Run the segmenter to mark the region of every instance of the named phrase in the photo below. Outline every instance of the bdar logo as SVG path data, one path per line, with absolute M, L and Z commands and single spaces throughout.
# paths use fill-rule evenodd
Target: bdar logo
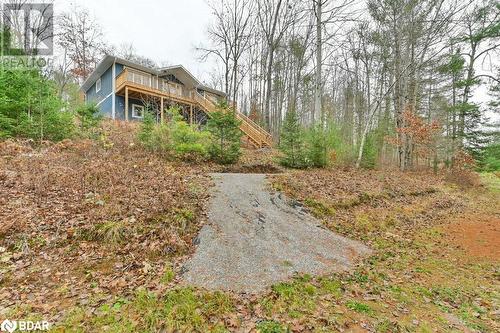
M 0 330 L 2 331 L 6 331 L 12 333 L 16 330 L 17 326 L 17 322 L 15 321 L 11 321 L 7 319 L 5 320 L 4 320 L 0 326 Z

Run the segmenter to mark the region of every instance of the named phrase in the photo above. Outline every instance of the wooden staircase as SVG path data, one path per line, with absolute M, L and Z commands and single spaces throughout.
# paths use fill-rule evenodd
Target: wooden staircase
M 239 112 L 236 112 L 237 119 L 241 121 L 240 129 L 248 139 L 250 144 L 256 148 L 271 147 L 273 143 L 272 139 L 272 135 L 270 134 L 264 129 L 247 116 Z M 196 92 L 195 97 L 196 101 L 204 111 L 208 114 L 217 110 L 216 105 L 211 101 L 206 98 L 202 95 Z

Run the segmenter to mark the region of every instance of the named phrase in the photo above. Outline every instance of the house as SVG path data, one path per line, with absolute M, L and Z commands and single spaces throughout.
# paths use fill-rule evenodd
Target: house
M 204 124 L 212 111 L 216 111 L 216 105 L 219 100 L 225 100 L 227 96 L 222 92 L 204 85 L 185 68 L 181 65 L 171 66 L 159 69 L 149 68 L 127 60 L 107 55 L 97 66 L 81 87 L 87 102 L 96 102 L 104 116 L 114 119 L 126 121 L 140 121 L 144 116 L 146 105 L 155 113 L 158 122 L 166 121 L 165 112 L 170 106 L 178 106 L 186 120 L 192 124 Z M 237 117 L 241 122 L 240 128 L 251 145 L 259 147 L 272 146 L 272 138 L 269 133 L 242 113 L 236 112 Z

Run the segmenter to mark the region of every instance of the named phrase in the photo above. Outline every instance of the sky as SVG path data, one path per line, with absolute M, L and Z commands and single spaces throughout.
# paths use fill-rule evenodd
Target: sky
M 102 27 L 106 40 L 112 42 L 116 46 L 125 43 L 132 43 L 138 54 L 152 59 L 161 65 L 166 64 L 171 65 L 182 64 L 193 74 L 201 80 L 208 81 L 209 74 L 215 66 L 214 61 L 204 62 L 199 59 L 200 53 L 196 52 L 195 48 L 203 44 L 211 18 L 211 10 L 205 0 L 76 0 L 72 1 L 64 0 L 55 0 L 55 10 L 56 14 L 69 11 L 76 6 L 85 7 L 96 19 Z

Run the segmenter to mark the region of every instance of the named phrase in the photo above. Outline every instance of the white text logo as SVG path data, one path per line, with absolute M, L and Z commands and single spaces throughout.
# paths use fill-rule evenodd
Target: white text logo
M 31 331 L 45 331 L 49 330 L 50 326 L 49 322 L 45 321 L 39 321 L 35 322 L 31 321 L 17 321 L 6 319 L 1 323 L 0 327 L 0 331 L 5 332 L 13 333 L 16 329 L 22 332 Z
M 5 320 L 4 320 L 0 326 L 1 331 L 7 331 L 11 333 L 15 331 L 17 327 L 17 322 L 15 321 L 11 321 L 7 319 Z

